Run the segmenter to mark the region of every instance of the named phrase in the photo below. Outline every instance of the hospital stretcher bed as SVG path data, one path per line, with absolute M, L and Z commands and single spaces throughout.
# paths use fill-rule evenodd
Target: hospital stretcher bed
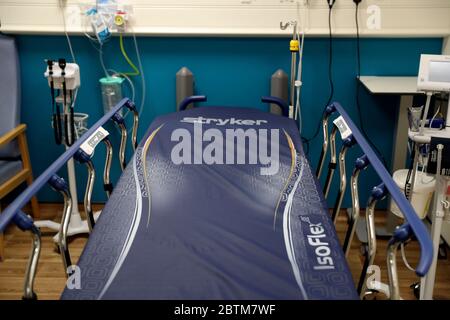
M 81 289 L 65 289 L 61 299 L 357 299 L 358 295 L 333 223 L 319 183 L 304 154 L 296 125 L 293 120 L 253 109 L 222 107 L 202 107 L 158 117 L 151 125 L 124 171 L 94 227 L 78 263 L 83 285 Z M 275 141 L 279 144 L 278 170 L 272 175 L 261 175 L 261 164 L 187 164 L 174 164 L 172 153 L 177 142 L 172 133 L 182 128 L 194 138 L 200 136 L 194 123 L 202 122 L 202 130 L 215 129 L 215 136 L 227 138 L 227 129 L 278 130 L 279 135 Z M 373 190 L 368 209 L 368 229 L 376 202 L 390 193 L 404 214 L 407 222 L 397 230 L 390 243 L 388 255 L 391 298 L 398 298 L 398 283 L 395 261 L 395 254 L 399 244 L 414 236 L 418 239 L 422 250 L 421 259 L 416 271 L 421 277 L 428 271 L 432 255 L 431 242 L 423 225 L 341 106 L 335 102 L 325 113 L 324 121 L 334 113 L 341 114 L 352 134 L 344 141 L 343 148 L 359 145 L 365 155 L 357 160 L 360 170 L 372 164 L 383 182 Z M 66 183 L 54 174 L 74 154 L 80 162 L 80 145 L 111 117 L 123 128 L 123 122 L 116 112 L 125 106 L 135 112 L 135 127 L 137 123 L 135 107 L 129 100 L 125 99 L 99 121 L 7 208 L 0 218 L 0 231 L 11 221 L 24 230 L 31 230 L 34 236 L 33 249 L 25 281 L 25 298 L 34 298 L 33 285 L 40 248 L 40 234 L 30 218 L 21 211 L 25 203 L 47 182 L 63 194 L 66 201 L 60 238 L 60 247 L 65 268 L 71 265 L 64 227 L 70 214 L 71 199 Z M 188 159 L 198 159 L 198 147 L 192 146 L 190 154 L 183 154 Z M 234 140 L 234 152 L 238 152 L 239 147 Z M 335 139 L 337 129 L 333 129 L 331 137 Z M 366 261 L 373 262 L 373 257 L 369 254 Z M 84 153 L 85 163 L 91 162 Z M 324 142 L 323 156 L 327 149 Z

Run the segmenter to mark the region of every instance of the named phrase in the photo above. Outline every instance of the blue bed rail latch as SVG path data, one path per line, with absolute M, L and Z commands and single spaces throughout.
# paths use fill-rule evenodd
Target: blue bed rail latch
M 330 103 L 330 105 L 326 107 L 325 112 L 326 115 L 328 116 L 332 114 L 336 111 L 336 108 L 333 102 L 331 105 Z
M 23 231 L 27 231 L 32 229 L 34 225 L 34 223 L 33 219 L 22 211 L 18 211 L 14 216 L 13 218 L 13 222 Z
M 69 192 L 69 187 L 67 183 L 64 179 L 60 177 L 56 174 L 53 174 L 49 180 L 48 182 L 53 189 L 60 192 Z
M 284 100 L 280 98 L 272 96 L 264 96 L 260 98 L 263 103 L 270 103 L 275 104 L 280 107 L 282 111 L 282 115 L 287 117 L 288 115 L 289 117 L 289 107 L 288 103 Z
M 117 124 L 124 124 L 125 121 L 123 117 L 117 112 L 111 117 L 111 120 L 115 122 Z
M 82 164 L 86 163 L 86 162 L 90 161 L 91 157 L 85 152 L 80 148 L 74 155 L 74 159 L 78 162 Z
M 353 147 L 356 143 L 356 141 L 353 136 L 354 135 L 351 135 L 342 141 L 343 145 L 344 145 L 348 148 L 349 148 Z
M 181 101 L 179 105 L 179 111 L 184 111 L 191 103 L 200 102 L 206 102 L 207 100 L 207 96 L 203 95 L 197 95 L 193 96 L 190 96 Z
M 370 162 L 367 156 L 365 155 L 362 156 L 356 159 L 355 163 L 355 167 L 359 170 L 363 170 L 367 168 L 370 164 Z
M 407 223 L 406 223 L 396 228 L 393 234 L 393 236 L 389 241 L 389 245 L 393 245 L 394 243 L 399 242 L 403 243 L 407 241 L 413 234 L 412 230 L 409 224 Z
M 134 111 L 136 112 L 138 111 L 134 102 L 130 100 L 129 100 L 125 103 L 125 107 L 127 107 L 130 111 Z
M 377 186 L 374 187 L 371 192 L 371 196 L 376 200 L 379 201 L 385 198 L 388 192 L 384 183 L 382 183 Z

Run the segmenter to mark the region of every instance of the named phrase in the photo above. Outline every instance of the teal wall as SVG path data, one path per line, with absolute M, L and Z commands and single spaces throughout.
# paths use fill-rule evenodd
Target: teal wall
M 289 71 L 290 59 L 287 39 L 269 38 L 158 38 L 142 37 L 138 39 L 146 78 L 147 92 L 145 108 L 141 118 L 140 137 L 155 117 L 175 110 L 175 73 L 183 66 L 187 66 L 194 72 L 196 79 L 196 92 L 208 95 L 208 104 L 250 106 L 266 111 L 268 107 L 260 102 L 260 97 L 269 93 L 270 76 L 278 67 Z M 44 59 L 64 57 L 69 58 L 68 49 L 65 38 L 60 36 L 17 36 L 21 64 L 22 84 L 22 121 L 28 125 L 28 138 L 34 174 L 38 175 L 63 152 L 63 147 L 54 145 L 53 134 L 50 124 L 51 110 L 49 89 L 43 75 L 45 67 Z M 441 53 L 442 39 L 361 39 L 362 75 L 416 75 L 418 68 L 420 53 Z M 328 42 L 326 38 L 306 39 L 304 55 L 304 65 L 302 103 L 305 136 L 310 137 L 314 131 L 328 97 L 329 90 L 327 76 Z M 81 70 L 81 82 L 76 111 L 90 113 L 89 125 L 103 114 L 98 79 L 103 76 L 99 62 L 98 53 L 86 37 L 72 37 L 74 51 Z M 398 96 L 370 96 L 366 91 L 361 94 L 361 103 L 366 130 L 390 164 L 392 149 L 392 140 Z M 358 124 L 355 101 L 356 49 L 355 40 L 348 38 L 334 39 L 334 63 L 335 99 L 343 105 Z M 108 68 L 119 70 L 129 69 L 120 53 L 117 38 L 105 44 L 105 62 Z M 41 201 L 56 201 L 61 198 L 47 187 L 38 194 Z M 77 164 L 79 200 L 84 192 L 85 169 Z M 321 143 L 321 136 L 311 144 L 311 162 L 316 165 Z M 105 201 L 101 180 L 98 178 L 93 197 L 94 201 Z M 368 170 L 366 182 L 360 183 L 368 188 L 378 182 L 372 173 Z M 100 148 L 97 152 L 95 166 L 102 168 L 104 153 Z M 136 60 L 131 39 L 126 39 L 126 47 L 132 59 Z M 116 162 L 113 167 L 113 177 L 117 178 L 121 173 Z M 140 102 L 140 82 L 137 78 L 137 98 Z M 352 159 L 359 153 L 352 150 L 348 159 Z M 112 129 L 114 140 L 119 136 Z M 367 193 L 363 193 L 362 199 L 366 199 Z

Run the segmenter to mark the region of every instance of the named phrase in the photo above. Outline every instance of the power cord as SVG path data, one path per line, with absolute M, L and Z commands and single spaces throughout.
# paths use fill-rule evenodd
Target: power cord
M 305 152 L 307 156 L 309 154 L 310 146 L 310 142 L 314 140 L 318 135 L 320 131 L 321 125 L 321 120 L 323 117 L 326 109 L 332 101 L 334 94 L 334 84 L 332 75 L 333 63 L 333 50 L 332 43 L 333 45 L 332 28 L 331 23 L 332 11 L 335 1 L 336 0 L 329 0 L 327 1 L 329 9 L 328 19 L 329 39 L 329 56 L 328 75 L 330 88 L 330 92 L 329 97 L 324 107 L 319 121 L 315 131 L 312 137 L 308 138 L 302 137 L 302 141 L 305 146 Z
M 356 36 L 357 54 L 357 69 L 356 92 L 356 104 L 361 131 L 365 138 L 381 159 L 385 167 L 387 167 L 386 161 L 383 155 L 377 147 L 369 137 L 365 129 L 363 121 L 362 116 L 360 101 L 360 96 L 359 98 L 361 84 L 359 80 L 361 75 L 361 60 L 360 41 L 359 24 L 358 13 L 359 5 L 363 0 L 353 0 L 356 6 L 355 9 Z
M 71 40 L 68 33 L 67 28 L 65 13 L 64 9 L 65 5 L 63 0 L 59 0 L 59 5 L 63 22 L 64 31 L 65 35 L 68 45 L 72 60 L 73 63 L 76 63 L 76 61 L 74 53 L 72 46 Z

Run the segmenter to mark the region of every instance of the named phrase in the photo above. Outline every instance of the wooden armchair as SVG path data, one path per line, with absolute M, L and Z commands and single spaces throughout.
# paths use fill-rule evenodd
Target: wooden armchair
M 25 182 L 29 185 L 33 182 L 33 178 L 26 136 L 25 134 L 26 128 L 26 124 L 20 124 L 15 128 L 0 137 L 0 148 L 4 147 L 14 140 L 17 140 L 20 153 L 20 159 L 14 160 L 0 160 L 0 201 L 8 194 L 15 189 L 21 184 Z M 37 199 L 34 196 L 31 201 L 31 207 L 34 218 L 39 218 L 39 208 Z M 3 234 L 0 234 L 0 261 L 3 257 Z
M 17 187 L 24 182 L 31 184 L 33 180 L 29 155 L 25 133 L 26 125 L 20 123 L 21 90 L 20 79 L 20 67 L 18 53 L 16 43 L 13 37 L 5 36 L 0 34 L 0 70 L 2 70 L 2 74 L 0 78 L 0 200 Z M 32 211 L 35 218 L 39 216 L 38 202 L 34 197 L 31 202 Z M 0 261 L 3 256 L 3 235 L 0 233 Z

